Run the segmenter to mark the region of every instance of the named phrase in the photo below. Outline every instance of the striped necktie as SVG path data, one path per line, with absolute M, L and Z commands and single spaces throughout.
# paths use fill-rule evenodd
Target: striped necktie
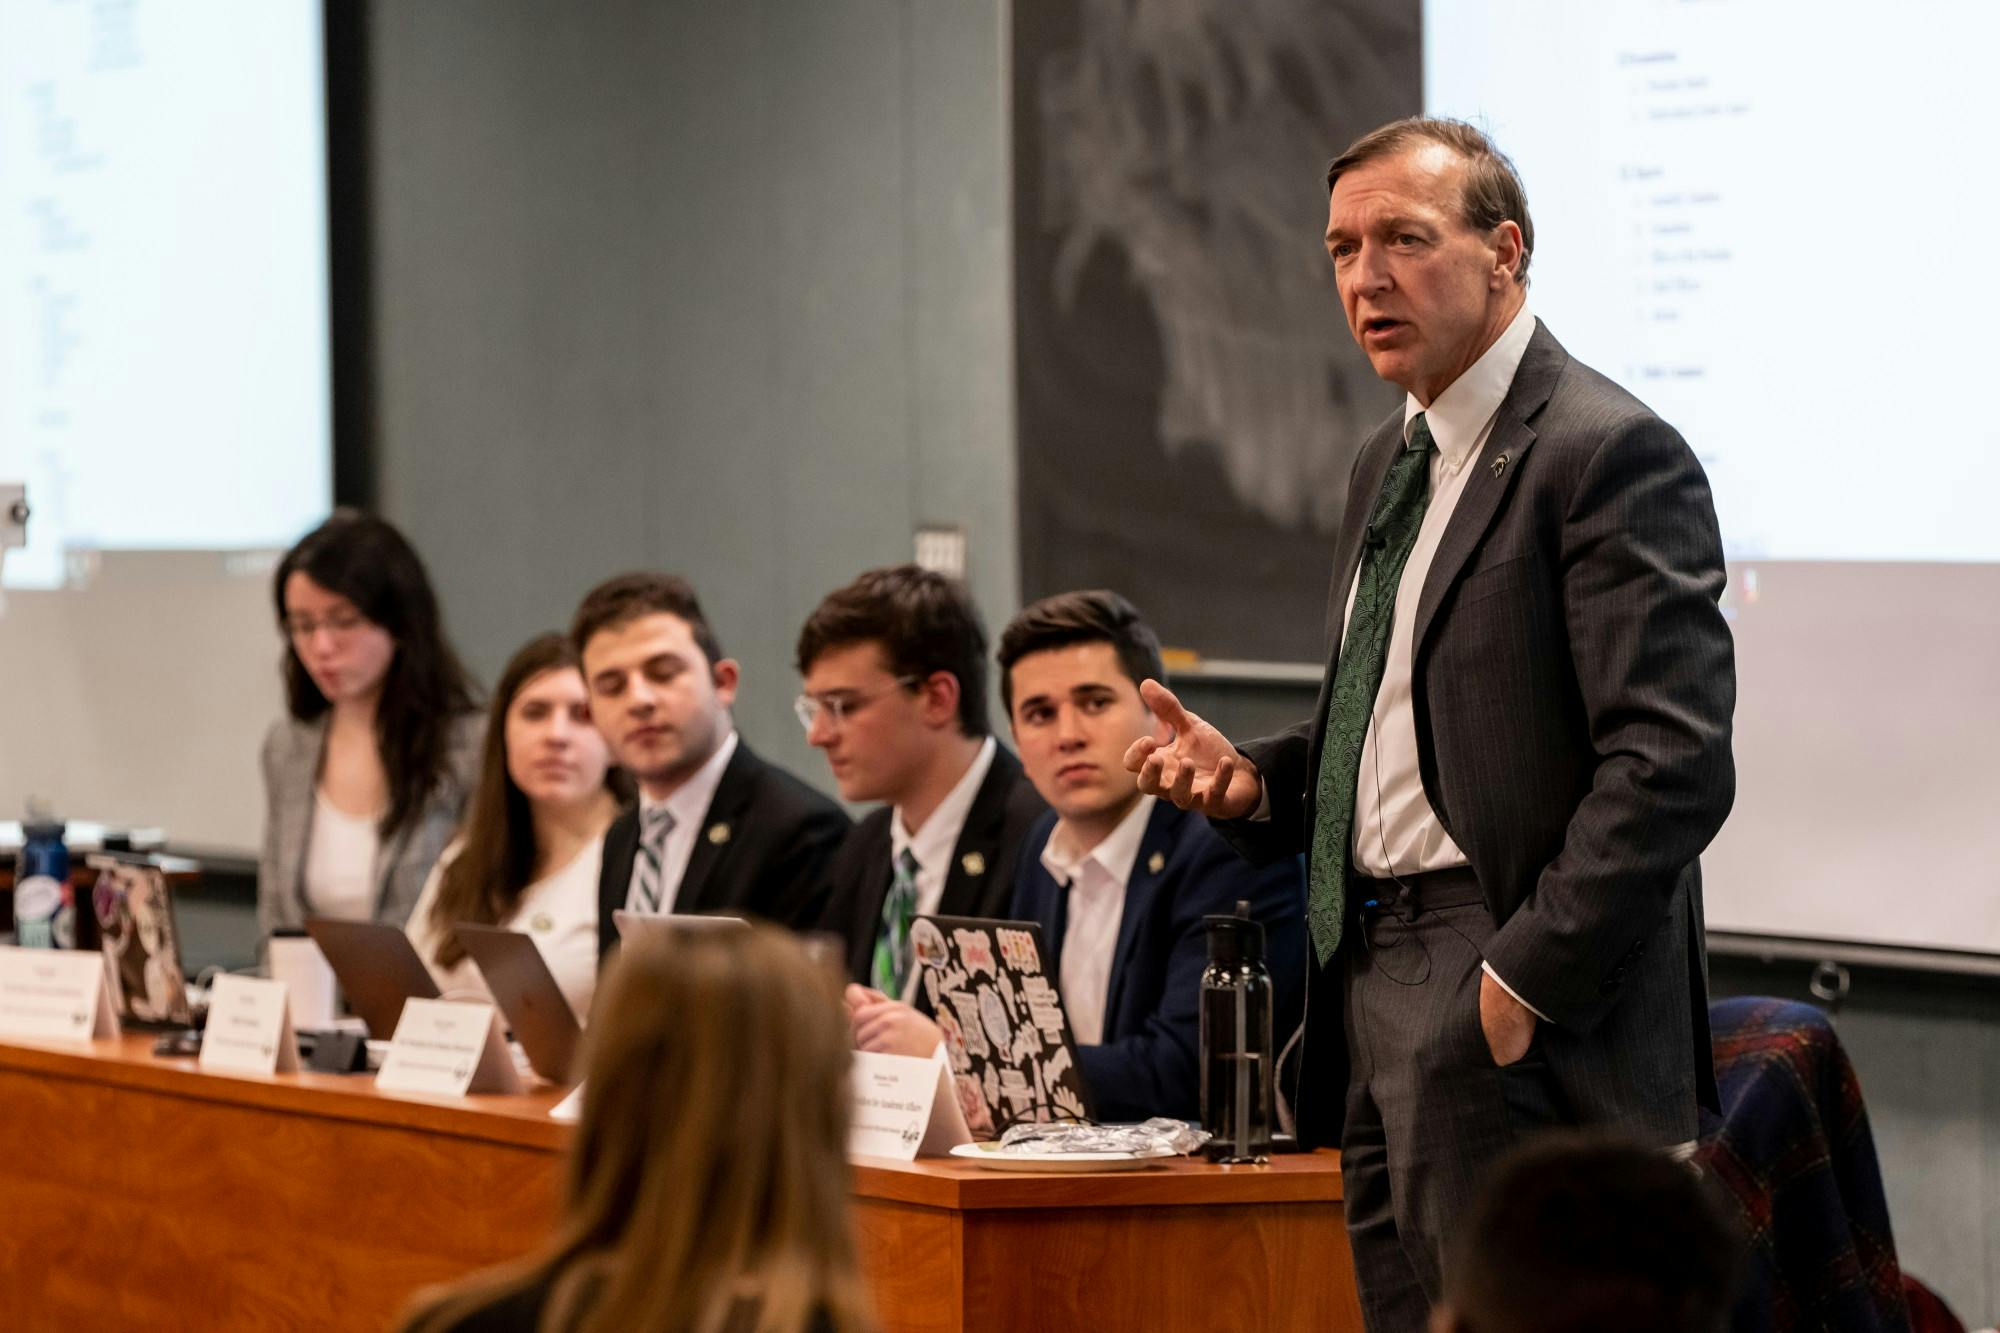
M 911 960 L 910 933 L 916 907 L 919 864 L 907 846 L 893 864 L 892 881 L 883 905 L 880 929 L 873 956 L 872 979 L 875 989 L 892 998 L 901 999 L 910 973 Z
M 1360 759 L 1383 676 L 1399 583 L 1428 506 L 1429 458 L 1436 445 L 1423 413 L 1414 417 L 1408 443 L 1389 468 L 1371 515 L 1350 612 L 1337 663 L 1319 764 L 1307 901 L 1308 930 L 1319 962 L 1323 967 L 1338 948 L 1343 933 L 1346 879 Z
M 627 904 L 628 910 L 655 916 L 663 911 L 665 850 L 668 837 L 675 824 L 674 817 L 665 806 L 643 807 L 640 812 L 640 835 Z

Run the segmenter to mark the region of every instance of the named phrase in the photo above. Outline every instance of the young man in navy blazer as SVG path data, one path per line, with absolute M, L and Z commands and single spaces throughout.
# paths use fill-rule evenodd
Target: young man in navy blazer
M 1262 868 L 1249 867 L 1202 819 L 1139 791 L 1122 755 L 1141 736 L 1167 737 L 1139 696 L 1139 682 L 1162 670 L 1158 640 L 1128 601 L 1113 592 L 1091 591 L 1053 595 L 1022 610 L 1000 637 L 1002 689 L 1025 770 L 1052 810 L 1029 833 L 1008 916 L 1042 926 L 1045 965 L 1054 974 L 1078 1045 L 1079 1063 L 1101 1119 L 1199 1116 L 1198 998 L 1206 956 L 1205 915 L 1232 913 L 1241 900 L 1264 925 L 1276 1002 L 1274 1032 L 1282 1043 L 1300 1019 L 1305 951 L 1303 882 L 1295 861 Z M 856 986 L 848 992 L 858 1047 L 924 1055 L 935 1047 L 935 1030 L 875 993 Z

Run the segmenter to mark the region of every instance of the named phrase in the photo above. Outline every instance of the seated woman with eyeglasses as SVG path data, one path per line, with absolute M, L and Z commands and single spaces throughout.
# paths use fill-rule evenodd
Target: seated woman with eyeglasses
M 261 753 L 267 809 L 257 887 L 261 936 L 301 928 L 308 915 L 404 923 L 461 816 L 476 762 L 482 727 L 468 678 L 442 632 L 437 602 L 420 560 L 399 531 L 379 518 L 343 509 L 301 540 L 281 561 L 272 585 L 284 648 L 282 668 L 289 714 L 270 728 Z
M 639 937 L 626 941 L 609 970 L 586 1041 L 584 1106 L 568 1159 L 567 1201 L 555 1235 L 541 1251 L 516 1265 L 469 1280 L 429 1301 L 406 1327 L 409 1333 L 588 1333 L 652 1329 L 689 1333 L 862 1333 L 875 1327 L 857 1270 L 846 1153 L 849 1048 L 836 977 L 779 927 L 754 926 L 746 930 L 685 932 L 668 942 Z
M 478 781 L 458 840 L 446 851 L 426 884 L 405 931 L 447 998 L 485 998 L 483 981 L 452 928 L 460 922 L 510 926 L 531 936 L 578 1019 L 587 1019 L 598 972 L 598 887 L 605 831 L 631 792 L 631 780 L 611 765 L 608 747 L 590 718 L 587 692 L 575 649 L 563 635 L 547 632 L 518 650 L 503 672 L 490 705 Z

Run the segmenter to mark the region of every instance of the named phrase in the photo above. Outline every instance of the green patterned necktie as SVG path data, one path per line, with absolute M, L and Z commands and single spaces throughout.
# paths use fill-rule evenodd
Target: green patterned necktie
M 1436 444 L 1423 414 L 1415 416 L 1406 448 L 1390 466 L 1374 507 L 1334 678 L 1319 768 L 1309 873 L 1308 924 L 1317 959 L 1323 967 L 1339 947 L 1343 930 L 1346 879 L 1360 757 L 1384 673 L 1398 587 L 1428 504 L 1428 459 Z
M 874 988 L 892 999 L 902 999 L 911 964 L 910 932 L 916 905 L 918 863 L 910 849 L 906 848 L 893 864 L 892 882 L 884 901 L 880 930 L 873 955 L 872 976 Z

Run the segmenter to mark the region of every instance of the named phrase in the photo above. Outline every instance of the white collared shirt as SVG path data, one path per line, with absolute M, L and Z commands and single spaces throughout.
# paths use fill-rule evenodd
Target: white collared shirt
M 643 837 L 646 810 L 664 806 L 672 816 L 673 824 L 667 836 L 662 858 L 661 898 L 662 910 L 668 913 L 677 910 L 679 888 L 722 775 L 740 743 L 733 728 L 721 745 L 693 775 L 663 801 L 654 800 L 641 793 L 639 826 Z
M 524 888 L 513 910 L 500 924 L 530 935 L 579 1022 L 587 1022 L 597 979 L 599 956 L 598 885 L 604 839 L 602 834 L 589 841 L 570 861 Z M 441 889 L 444 870 L 458 855 L 463 844 L 454 841 L 433 867 L 404 931 L 446 999 L 471 999 L 490 1003 L 492 997 L 476 964 L 467 956 L 450 968 L 442 968 L 434 958 L 442 933 L 431 919 L 432 905 Z
M 1359 761 L 1351 848 L 1356 866 L 1364 876 L 1383 878 L 1467 866 L 1467 860 L 1438 819 L 1423 789 L 1413 710 L 1414 623 L 1424 584 L 1441 540 L 1512 384 L 1535 328 L 1535 317 L 1525 304 L 1491 347 L 1427 408 L 1406 395 L 1404 437 L 1407 444 L 1415 417 L 1422 412 L 1438 449 L 1430 470 L 1431 495 L 1419 531 L 1399 582 L 1384 673 Z M 1483 961 L 1481 970 L 1539 1018 L 1548 1021 Z M 1350 588 L 1342 625 L 1351 617 L 1359 574 Z
M 957 783 L 915 832 L 908 831 L 901 807 L 892 810 L 890 824 L 892 865 L 908 848 L 918 863 L 916 915 L 931 915 L 937 913 L 949 872 L 952 855 L 973 802 L 990 769 L 997 749 L 995 738 L 988 736 Z
M 1079 848 L 1067 821 L 1058 821 L 1040 855 L 1041 864 L 1053 879 L 1066 887 L 1068 897 L 1064 935 L 1060 947 L 1059 987 L 1075 1041 L 1082 1045 L 1101 1045 L 1108 1002 L 1108 987 L 1124 910 L 1126 892 L 1157 797 L 1143 796 L 1113 830 L 1093 847 Z
M 1536 320 L 1525 304 L 1491 347 L 1426 409 L 1412 396 L 1406 398 L 1404 433 L 1406 443 L 1415 417 L 1422 412 L 1438 448 L 1430 468 L 1431 496 L 1397 591 L 1384 674 L 1359 761 L 1351 848 L 1355 865 L 1366 876 L 1381 878 L 1466 866 L 1467 860 L 1439 821 L 1423 789 L 1412 702 L 1413 636 L 1418 603 L 1434 556 L 1533 334 Z M 1350 588 L 1342 625 L 1351 616 L 1359 574 Z

